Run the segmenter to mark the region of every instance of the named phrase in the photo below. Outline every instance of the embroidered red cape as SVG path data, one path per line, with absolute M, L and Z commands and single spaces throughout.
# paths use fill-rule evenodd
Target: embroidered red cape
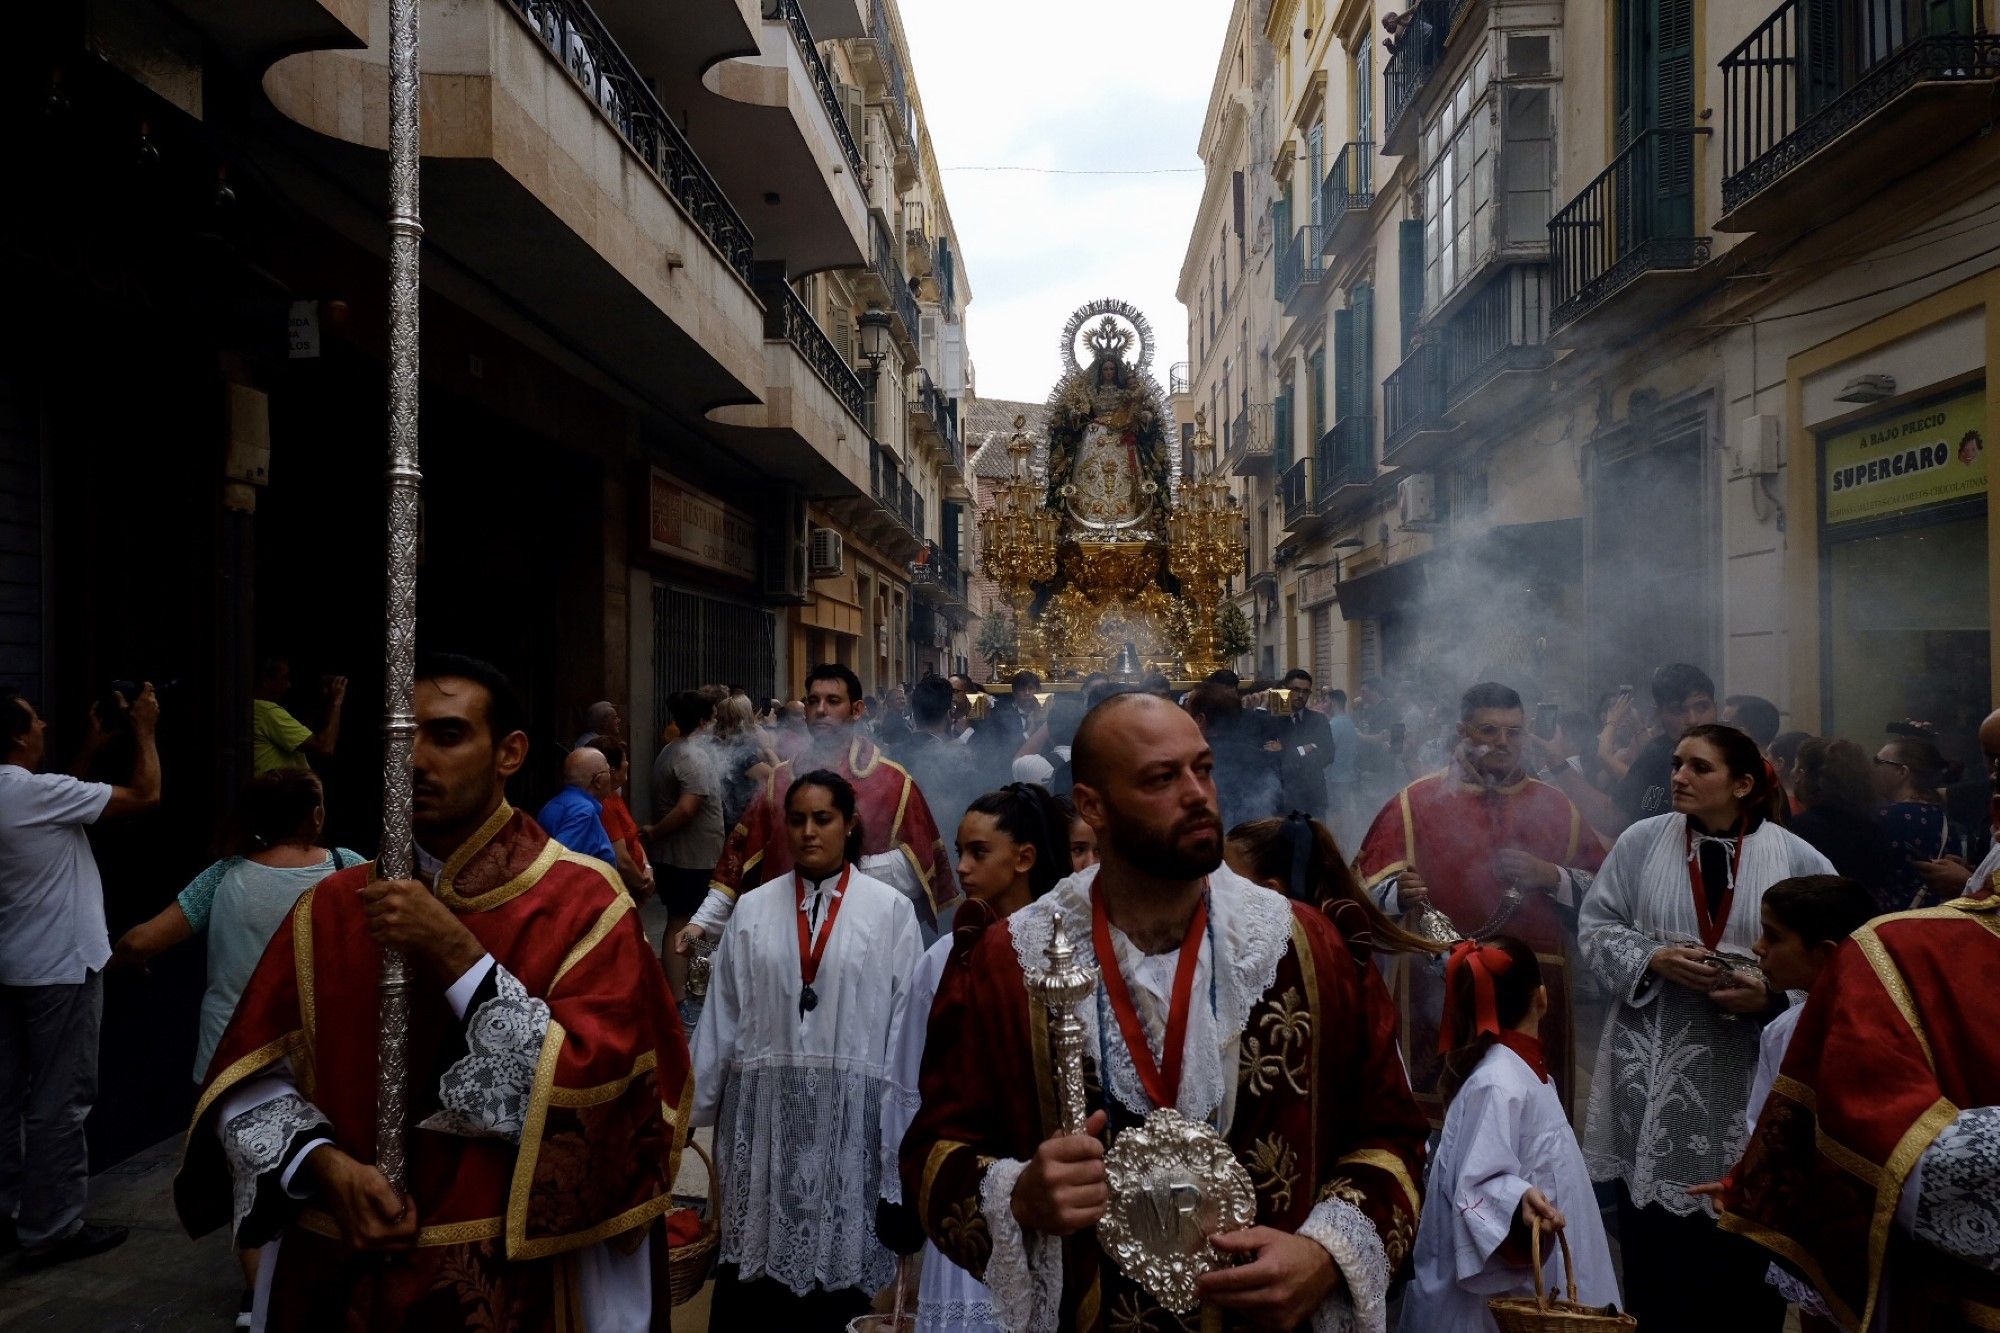
M 1463 934 L 1477 930 L 1496 914 L 1506 886 L 1496 868 L 1497 854 L 1511 847 L 1561 867 L 1595 871 L 1603 865 L 1604 847 L 1566 796 L 1552 786 L 1531 779 L 1490 792 L 1465 784 L 1447 772 L 1419 779 L 1382 808 L 1365 838 L 1356 864 L 1369 890 L 1414 865 L 1428 884 L 1432 902 Z M 1571 931 L 1550 895 L 1531 889 L 1500 931 L 1520 938 L 1538 953 L 1551 999 L 1541 1032 L 1553 1079 L 1568 1110 L 1576 1087 L 1570 980 Z M 1443 984 L 1430 960 L 1392 955 L 1391 977 L 1412 1087 L 1434 1124 L 1442 1124 L 1443 1108 L 1437 1090 L 1443 1062 L 1437 1048 Z
M 901 850 L 927 891 L 931 913 L 930 928 L 935 929 L 938 912 L 958 896 L 952 857 L 920 789 L 902 766 L 890 760 L 874 742 L 857 735 L 834 770 L 853 784 L 863 828 L 863 856 Z M 728 840 L 710 883 L 731 896 L 791 872 L 792 866 L 783 820 L 784 803 L 799 764 L 812 762 L 803 756 L 778 765 L 769 775 Z
M 1420 1208 L 1426 1126 L 1409 1093 L 1394 1049 L 1394 1016 L 1378 973 L 1353 957 L 1338 929 L 1314 908 L 1294 903 L 1290 945 L 1245 1027 L 1229 1141 L 1255 1185 L 1258 1224 L 1296 1231 L 1319 1200 L 1338 1198 L 1353 1204 L 1378 1227 L 1392 1272 L 1402 1267 L 1413 1242 Z M 1045 1011 L 1029 998 L 1008 922 L 1001 922 L 949 966 L 935 1000 L 921 1074 L 922 1107 L 900 1146 L 903 1198 L 911 1202 L 928 1236 L 949 1259 L 982 1277 L 992 1245 L 978 1193 L 987 1167 L 996 1159 L 1028 1160 L 1057 1123 Z M 1060 1328 L 1083 1333 L 1187 1327 L 1104 1258 L 1090 1229 L 1065 1242 Z M 1120 1104 L 1105 1102 L 1089 1055 L 1089 1109 L 1107 1109 L 1113 1135 L 1135 1122 Z
M 416 1127 L 438 1109 L 439 1059 L 456 1024 L 440 982 L 417 967 L 411 997 L 408 1184 L 422 1227 L 417 1248 L 392 1260 L 351 1250 L 328 1214 L 308 1206 L 286 1227 L 272 1294 L 272 1328 L 549 1330 L 579 1319 L 574 1251 L 608 1239 L 633 1246 L 669 1207 L 692 1098 L 688 1052 L 673 1003 L 629 897 L 601 862 L 565 850 L 528 817 L 503 804 L 440 873 L 436 891 L 493 956 L 552 1011 L 520 1142 L 458 1136 Z M 199 1235 L 231 1221 L 231 1179 L 213 1123 L 217 1100 L 236 1085 L 287 1058 L 302 1095 L 329 1118 L 337 1146 L 362 1161 L 374 1159 L 378 950 L 366 931 L 359 892 L 375 871 L 365 864 L 330 876 L 301 898 L 263 956 L 212 1061 L 175 1183 L 176 1206 L 190 1234 Z M 657 1291 L 664 1311 L 664 1245 L 656 1245 Z
M 1868 1327 L 1890 1274 L 1890 1329 L 2000 1328 L 2000 1277 L 1933 1251 L 1899 1232 L 1893 1222 L 1905 1182 L 1927 1147 L 1962 1109 L 2000 1104 L 2000 1025 L 1994 1022 L 1992 998 L 2000 994 L 2000 901 L 1961 899 L 1943 906 L 1878 918 L 1844 944 L 1811 993 L 1744 1158 L 1731 1173 L 1720 1224 L 1763 1245 L 1817 1288 L 1844 1329 Z

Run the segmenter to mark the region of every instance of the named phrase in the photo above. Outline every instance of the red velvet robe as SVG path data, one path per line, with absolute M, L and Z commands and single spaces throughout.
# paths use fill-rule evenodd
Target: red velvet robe
M 1229 1140 L 1256 1187 L 1257 1224 L 1295 1232 L 1319 1201 L 1337 1198 L 1352 1204 L 1377 1226 L 1392 1273 L 1401 1270 L 1415 1240 L 1427 1128 L 1408 1091 L 1394 1048 L 1394 1016 L 1378 974 L 1352 953 L 1338 929 L 1314 908 L 1292 903 L 1292 937 L 1274 979 L 1246 1022 Z M 949 966 L 934 1004 L 920 1082 L 922 1106 L 901 1144 L 902 1193 L 929 1237 L 947 1258 L 983 1280 L 992 1245 L 979 1194 L 987 1167 L 997 1159 L 1028 1160 L 1057 1126 L 1046 1011 L 1030 999 L 1008 922 L 1001 922 Z M 1165 1310 L 1103 1255 L 1088 1228 L 1065 1242 L 1060 1327 L 1067 1333 L 1105 1333 L 1223 1327 L 1215 1312 L 1182 1320 Z M 1103 1096 L 1093 1056 L 1086 1055 L 1089 1111 L 1107 1110 L 1111 1138 L 1135 1121 L 1122 1105 Z
M 853 784 L 863 828 L 862 855 L 867 856 L 901 850 L 927 891 L 930 916 L 926 929 L 935 933 L 938 912 L 958 896 L 950 848 L 940 834 L 922 792 L 904 768 L 888 758 L 871 740 L 855 735 L 844 758 L 831 769 Z M 792 866 L 783 815 L 786 797 L 800 765 L 813 762 L 806 756 L 779 764 L 768 777 L 728 839 L 710 884 L 733 898 L 745 890 L 791 872 Z M 920 922 L 924 905 L 918 904 Z
M 693 1096 L 689 1057 L 677 1014 L 631 900 L 601 863 L 564 850 L 531 819 L 504 804 L 445 866 L 435 890 L 500 964 L 552 1013 L 520 1142 L 459 1136 L 416 1127 L 439 1109 L 440 1055 L 457 1024 L 440 981 L 413 964 L 407 1185 L 422 1227 L 416 1249 L 390 1257 L 350 1249 L 329 1214 L 307 1205 L 285 1226 L 272 1293 L 268 1326 L 286 1330 L 425 1330 L 472 1327 L 508 1333 L 581 1327 L 575 1251 L 603 1241 L 635 1246 L 669 1207 Z M 379 952 L 366 930 L 359 890 L 375 876 L 372 864 L 333 874 L 303 896 L 267 949 L 214 1056 L 174 1186 L 178 1213 L 192 1236 L 231 1222 L 231 1180 L 212 1114 L 226 1091 L 287 1058 L 301 1094 L 329 1118 L 337 1147 L 364 1162 L 374 1159 Z M 655 1238 L 656 1326 L 666 1328 L 665 1246 Z
M 1893 1221 L 1905 1183 L 1924 1151 L 1963 1108 L 2000 1105 L 2000 1028 L 1992 1011 L 2000 989 L 2000 901 L 1961 899 L 1943 906 L 1881 917 L 1854 934 L 1815 984 L 1744 1158 L 1731 1173 L 1720 1225 L 1762 1244 L 1815 1287 L 1844 1329 L 1868 1328 L 1889 1275 L 1888 1327 L 1899 1331 L 2000 1328 L 2000 1278 L 1901 1235 Z
M 1368 890 L 1414 866 L 1429 886 L 1432 905 L 1468 936 L 1490 921 L 1500 907 L 1506 886 L 1497 870 L 1498 853 L 1512 848 L 1559 866 L 1594 872 L 1603 865 L 1604 847 L 1566 796 L 1554 787 L 1529 778 L 1491 791 L 1462 781 L 1449 770 L 1411 783 L 1378 814 L 1364 841 L 1356 866 Z M 1553 1078 L 1571 1116 L 1576 1085 L 1570 975 L 1575 930 L 1549 895 L 1532 888 L 1499 931 L 1519 937 L 1537 952 L 1552 1006 L 1541 1030 Z M 1443 1108 L 1437 1090 L 1443 1062 L 1437 1047 L 1443 983 L 1432 960 L 1396 954 L 1389 963 L 1412 1088 L 1434 1124 L 1442 1124 Z

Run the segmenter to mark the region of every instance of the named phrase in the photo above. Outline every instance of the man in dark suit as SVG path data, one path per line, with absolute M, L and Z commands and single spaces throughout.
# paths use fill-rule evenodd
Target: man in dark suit
M 1282 682 L 1290 707 L 1288 715 L 1273 718 L 1274 729 L 1283 746 L 1280 765 L 1284 798 L 1289 809 L 1297 809 L 1316 819 L 1325 819 L 1327 800 L 1326 772 L 1334 757 L 1335 747 L 1327 717 L 1309 708 L 1314 681 L 1309 671 L 1295 667 L 1288 671 Z

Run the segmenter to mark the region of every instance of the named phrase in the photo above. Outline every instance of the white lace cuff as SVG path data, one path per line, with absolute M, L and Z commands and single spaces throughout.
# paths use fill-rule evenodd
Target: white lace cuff
M 1316 1205 L 1296 1233 L 1319 1243 L 1327 1250 L 1342 1274 L 1344 1286 L 1313 1311 L 1312 1333 L 1383 1333 L 1386 1328 L 1386 1297 L 1391 1275 L 1385 1248 L 1376 1225 L 1355 1206 L 1341 1199 L 1328 1199 Z
M 481 985 L 481 993 L 491 995 L 475 1004 L 463 1021 L 466 1053 L 447 1068 L 439 1081 L 440 1109 L 422 1122 L 419 1127 L 462 1136 L 520 1140 L 536 1071 L 551 1017 L 545 1001 L 530 996 L 520 981 L 496 962 Z
M 1816 1290 L 1811 1285 L 1792 1275 L 1774 1261 L 1767 1267 L 1766 1284 L 1776 1289 L 1786 1302 L 1799 1306 L 1801 1313 L 1815 1316 L 1822 1319 L 1831 1319 L 1831 1314 Z
M 1913 1235 L 1920 1241 L 1940 1251 L 1994 1272 L 2000 1272 L 2000 1255 L 1993 1240 L 2000 1231 L 2000 1201 L 1995 1198 L 1995 1183 L 2000 1180 L 2000 1106 L 1965 1109 L 1938 1135 L 1920 1159 L 1915 1189 L 1916 1201 Z
M 324 1114 L 295 1092 L 286 1092 L 256 1105 L 231 1118 L 219 1128 L 220 1138 L 232 1183 L 232 1236 L 242 1237 L 268 1178 L 291 1160 L 301 1159 L 305 1153 L 292 1147 L 304 1133 L 331 1125 Z
M 1001 1326 L 1015 1333 L 1055 1333 L 1060 1307 L 1063 1275 L 1060 1243 L 1037 1234 L 1024 1233 L 1012 1212 L 1011 1201 L 1016 1184 L 1029 1163 L 1008 1158 L 991 1164 L 980 1186 L 980 1204 L 993 1244 L 984 1275 Z

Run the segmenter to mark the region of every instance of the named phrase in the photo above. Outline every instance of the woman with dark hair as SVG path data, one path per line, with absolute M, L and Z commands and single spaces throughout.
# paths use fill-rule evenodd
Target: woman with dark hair
M 1781 1327 L 1785 1308 L 1763 1281 L 1765 1262 L 1754 1249 L 1722 1233 L 1687 1187 L 1718 1178 L 1741 1154 L 1761 1026 L 1784 1011 L 1787 995 L 1769 990 L 1753 959 L 1764 889 L 1790 877 L 1834 873 L 1825 857 L 1774 821 L 1785 797 L 1754 741 L 1733 727 L 1707 723 L 1684 730 L 1670 759 L 1672 812 L 1633 823 L 1613 846 L 1579 912 L 1582 955 L 1612 997 L 1591 1084 L 1583 1146 L 1593 1179 L 1616 1183 L 1627 1306 L 1645 1328 L 1686 1329 L 1712 1323 L 1715 1310 L 1729 1310 L 1744 1333 Z
M 910 978 L 922 954 L 916 916 L 902 892 L 855 869 L 863 835 L 853 786 L 836 773 L 816 769 L 792 781 L 783 808 L 792 871 L 742 894 L 715 948 L 709 993 L 694 1037 L 695 1093 L 692 1124 L 714 1126 L 722 1211 L 720 1264 L 711 1309 L 711 1328 L 839 1328 L 868 1310 L 873 1294 L 894 1275 L 895 1261 L 871 1228 L 882 1175 L 880 1116 L 890 1081 L 891 1035 L 908 1002 Z
M 1618 1284 L 1588 1169 L 1550 1078 L 1538 1031 L 1550 1006 L 1537 955 L 1527 943 L 1503 933 L 1483 942 L 1463 941 L 1451 949 L 1440 1032 L 1445 1067 L 1440 1086 L 1448 1110 L 1428 1174 L 1427 1196 L 1412 1257 L 1415 1276 L 1404 1297 L 1398 1328 L 1408 1332 L 1497 1329 L 1486 1302 L 1495 1297 L 1534 1294 L 1529 1228 L 1567 1233 L 1578 1285 L 1569 1297 L 1598 1307 L 1619 1302 Z M 1550 1290 L 1565 1281 L 1559 1248 L 1552 1236 L 1541 1247 L 1545 1284 Z
M 1404 929 L 1367 895 L 1329 830 L 1321 823 L 1295 811 L 1285 818 L 1268 818 L 1241 823 L 1230 829 L 1225 845 L 1225 861 L 1235 873 L 1293 899 L 1317 905 L 1336 924 L 1351 945 L 1397 953 L 1440 955 L 1447 947 Z
M 894 1167 L 903 1137 L 919 1106 L 918 1085 L 934 1001 L 951 959 L 975 942 L 986 927 L 1042 896 L 1070 873 L 1066 839 L 1068 816 L 1062 805 L 1038 784 L 1014 783 L 975 798 L 962 818 L 957 832 L 959 882 L 967 897 L 956 908 L 951 928 L 926 951 L 911 982 L 909 1003 L 892 1037 L 893 1070 L 882 1113 L 882 1202 L 876 1231 L 891 1248 L 908 1255 L 923 1247 L 915 1304 L 917 1333 L 1001 1333 L 989 1289 L 927 1242 L 914 1210 L 903 1206 L 900 1179 Z
M 1873 759 L 1876 792 L 1885 803 L 1876 820 L 1896 856 L 1885 909 L 1895 911 L 1937 906 L 1947 895 L 1933 890 L 1917 867 L 1937 863 L 1954 850 L 1955 831 L 1947 817 L 1941 790 L 1963 779 L 1964 765 L 1945 759 L 1934 742 L 1917 736 L 1889 740 Z
M 204 1079 L 215 1050 L 267 945 L 301 896 L 326 876 L 366 859 L 350 850 L 319 845 L 325 817 L 322 783 L 311 770 L 275 769 L 255 778 L 242 790 L 233 818 L 232 852 L 203 871 L 154 917 L 128 930 L 115 945 L 112 966 L 142 966 L 151 958 L 199 933 L 207 940 L 207 985 L 199 1010 L 199 1030 L 193 1077 L 198 1086 Z M 258 1249 L 239 1250 L 246 1286 L 237 1324 L 247 1328 L 257 1274 Z
M 1801 745 L 1797 758 L 1796 795 L 1801 809 L 1789 822 L 1790 831 L 1820 851 L 1834 866 L 1837 873 L 1864 886 L 1884 912 L 1892 909 L 1899 857 L 1875 820 L 1876 795 L 1868 757 L 1859 745 L 1849 740 L 1812 738 Z

